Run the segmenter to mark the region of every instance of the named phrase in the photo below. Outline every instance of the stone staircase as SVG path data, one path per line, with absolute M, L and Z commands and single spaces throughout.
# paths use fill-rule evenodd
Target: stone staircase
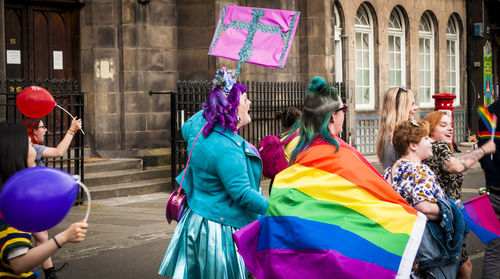
M 91 159 L 86 161 L 84 166 L 85 172 L 85 184 L 88 188 L 91 194 L 92 199 L 100 199 L 129 196 L 146 194 L 160 192 L 168 192 L 172 190 L 171 183 L 171 169 L 170 165 L 158 165 L 158 161 L 165 161 L 167 160 L 150 157 L 144 158 L 125 158 L 103 159 Z

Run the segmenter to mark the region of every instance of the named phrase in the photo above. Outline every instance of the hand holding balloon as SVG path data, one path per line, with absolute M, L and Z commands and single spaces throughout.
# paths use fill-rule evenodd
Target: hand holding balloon
M 77 117 L 75 117 L 72 121 L 70 126 L 70 130 L 71 129 L 74 131 L 78 130 L 82 128 L 82 121 L 81 119 L 77 119 Z
M 64 231 L 56 235 L 51 239 L 29 250 L 26 254 L 10 259 L 9 263 L 13 271 L 18 275 L 27 272 L 40 265 L 60 248 L 67 243 L 70 242 L 74 243 L 83 241 L 86 236 L 88 225 L 85 221 L 80 221 L 72 224 Z
M 55 236 L 59 244 L 62 246 L 66 243 L 71 242 L 71 243 L 75 243 L 80 242 L 84 240 L 86 236 L 88 225 L 88 223 L 84 220 L 81 221 L 76 223 L 71 224 L 66 230 L 60 233 Z

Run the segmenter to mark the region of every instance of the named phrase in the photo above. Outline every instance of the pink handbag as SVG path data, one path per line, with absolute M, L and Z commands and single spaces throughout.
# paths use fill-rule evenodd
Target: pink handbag
M 173 219 L 177 222 L 181 219 L 186 208 L 187 207 L 186 194 L 182 187 L 183 182 L 190 159 L 196 142 L 206 124 L 201 128 L 201 129 L 194 141 L 190 152 L 179 188 L 172 192 L 167 202 L 166 207 L 166 218 L 169 225 Z
M 177 222 L 180 220 L 184 212 L 186 205 L 186 195 L 184 190 L 180 187 L 173 192 L 172 192 L 166 205 L 166 218 L 168 223 L 170 224 L 173 219 Z

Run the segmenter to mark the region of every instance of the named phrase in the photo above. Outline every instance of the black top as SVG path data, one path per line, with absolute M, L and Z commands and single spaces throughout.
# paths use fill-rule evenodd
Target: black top
M 487 188 L 494 194 L 500 195 L 500 140 L 495 139 L 496 147 L 496 151 L 493 155 L 493 160 L 491 159 L 491 155 L 486 155 L 481 158 L 480 163 L 483 169 L 485 174 L 486 184 Z M 487 108 L 491 112 L 489 113 L 495 114 L 500 120 L 500 100 L 497 100 Z M 485 125 L 481 119 L 479 121 L 479 131 L 488 131 Z M 479 138 L 478 146 L 481 146 L 491 138 Z M 498 132 L 495 133 L 498 134 Z

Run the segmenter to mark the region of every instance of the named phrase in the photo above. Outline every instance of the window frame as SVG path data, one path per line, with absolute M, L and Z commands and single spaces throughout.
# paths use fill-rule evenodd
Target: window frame
M 400 23 L 401 27 L 400 29 L 393 28 L 388 26 L 388 72 L 388 83 L 389 87 L 398 87 L 402 85 L 406 85 L 406 39 L 405 41 L 406 28 L 403 14 L 399 8 L 395 7 L 391 12 L 390 16 L 389 21 L 390 22 L 394 12 L 395 13 Z M 390 84 L 391 76 L 391 68 L 390 57 L 391 55 L 395 57 L 395 52 L 391 54 L 389 47 L 390 40 L 391 42 L 391 37 L 400 37 L 400 54 L 399 52 L 400 60 L 400 76 L 401 84 Z
M 337 6 L 334 3 L 334 18 L 335 22 L 334 29 L 334 40 L 335 46 L 334 44 L 335 60 L 335 76 L 336 82 L 343 82 L 343 57 L 342 48 L 343 48 L 341 35 L 342 33 L 342 29 L 340 21 L 340 17 Z
M 459 57 L 460 51 L 459 32 L 458 23 L 455 17 L 452 15 L 448 20 L 446 36 L 446 52 L 447 50 L 446 57 L 447 66 L 446 70 L 447 76 L 446 75 L 447 85 L 447 89 L 448 93 L 452 94 L 450 88 L 449 80 L 448 76 L 450 71 L 450 55 L 449 51 L 448 42 L 453 42 L 455 45 L 455 52 L 454 57 L 455 69 L 454 73 L 455 77 L 455 92 L 454 94 L 456 97 L 453 103 L 454 106 L 458 106 L 461 104 L 460 75 L 459 66 L 460 68 L 460 55 Z M 455 33 L 448 33 L 449 29 L 448 27 L 451 22 L 455 30 Z
M 435 30 L 433 22 L 427 11 L 422 16 L 419 25 L 419 57 L 418 67 L 419 77 L 419 106 L 423 108 L 429 108 L 434 107 L 434 103 L 432 100 L 432 96 L 435 91 L 435 51 L 434 47 L 435 41 Z M 422 69 L 421 60 L 422 51 L 420 41 L 421 39 L 430 41 L 429 42 L 429 65 L 430 79 L 428 85 L 422 85 L 421 74 L 422 71 L 427 71 L 427 69 Z M 429 88 L 430 95 L 428 102 L 424 102 L 423 97 L 421 90 L 424 86 Z M 420 28 L 422 20 L 424 20 L 425 18 L 428 23 L 431 31 L 424 31 Z M 425 47 L 425 41 L 424 42 Z
M 355 104 L 356 110 L 372 110 L 375 108 L 374 71 L 374 35 L 373 18 L 371 13 L 369 9 L 365 4 L 361 4 L 356 12 L 355 22 L 354 27 L 355 34 L 354 38 L 355 52 L 355 77 L 357 76 L 358 69 L 358 61 L 356 61 L 356 56 L 358 56 L 358 51 L 357 34 L 366 35 L 368 36 L 368 68 L 362 68 L 362 70 L 368 69 L 369 73 L 369 83 L 367 87 L 363 84 L 359 84 L 360 81 L 356 78 L 355 79 Z M 359 103 L 357 96 L 357 91 L 359 87 L 365 88 L 368 87 L 369 91 L 369 98 L 368 103 L 364 104 Z M 360 8 L 364 13 L 368 21 L 369 25 L 360 25 L 356 23 L 357 15 Z

